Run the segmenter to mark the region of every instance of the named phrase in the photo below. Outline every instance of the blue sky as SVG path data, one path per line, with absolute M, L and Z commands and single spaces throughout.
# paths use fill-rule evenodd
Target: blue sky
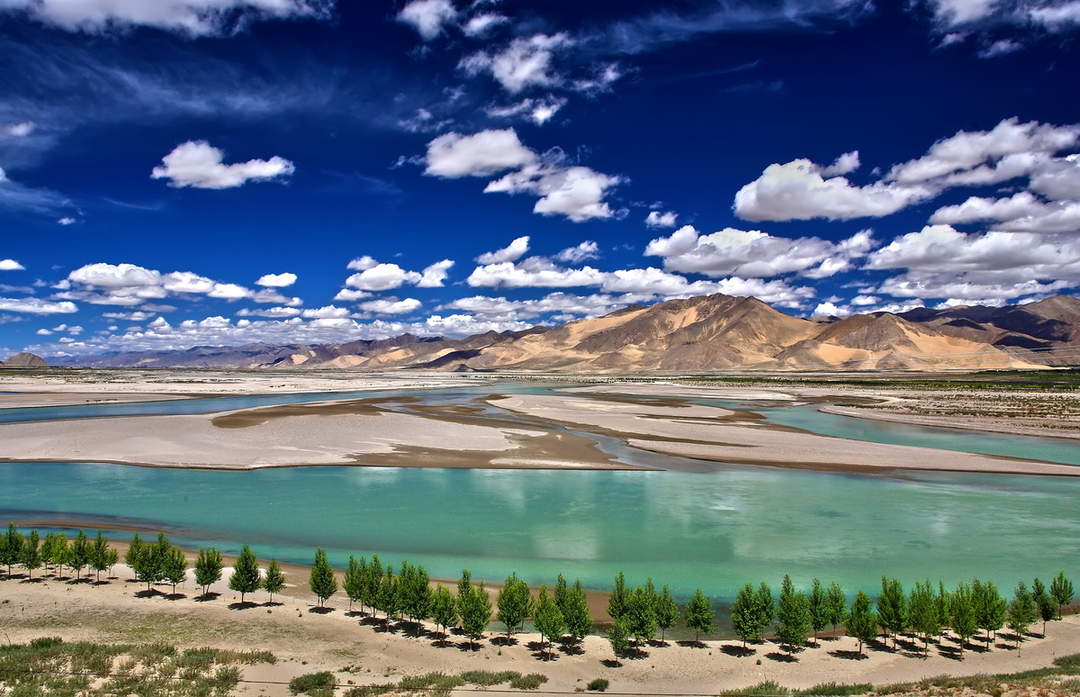
M 960 304 L 1025 302 L 1080 287 L 1080 30 L 1080 3 L 1075 0 L 828 0 L 628 2 L 233 0 L 4 0 L 0 9 L 0 348 L 53 355 L 250 343 L 320 343 L 412 333 L 456 336 L 599 315 L 628 304 L 719 292 L 756 296 L 794 315 L 807 316 Z

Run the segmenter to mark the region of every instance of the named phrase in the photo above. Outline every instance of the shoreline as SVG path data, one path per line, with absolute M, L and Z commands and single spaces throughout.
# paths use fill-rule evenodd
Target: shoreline
M 965 417 L 909 414 L 885 411 L 877 412 L 853 406 L 830 404 L 824 404 L 817 407 L 821 412 L 852 418 L 949 429 L 977 433 L 989 433 L 1075 441 L 1080 440 L 1080 432 L 1060 433 L 1051 432 L 1047 429 L 1038 430 L 1031 427 L 1001 425 L 984 423 L 975 418 L 976 425 L 962 425 L 954 422 L 962 421 Z

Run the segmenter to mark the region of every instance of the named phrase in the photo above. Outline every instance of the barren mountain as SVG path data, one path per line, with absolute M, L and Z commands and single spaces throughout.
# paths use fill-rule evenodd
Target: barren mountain
M 912 370 L 1033 368 L 1044 365 L 1080 362 L 1070 351 L 1080 354 L 1080 300 L 1062 295 L 1026 305 L 997 308 L 974 306 L 939 310 L 921 309 L 902 314 L 877 313 L 821 322 L 791 317 L 756 299 L 717 295 L 665 301 L 651 306 L 630 306 L 604 316 L 518 332 L 490 332 L 458 339 L 409 335 L 331 345 L 197 347 L 184 351 L 115 353 L 61 360 L 65 365 L 271 369 L 296 368 L 379 370 L 405 368 L 452 371 L 682 372 L 740 369 L 785 370 Z
M 5 360 L 0 362 L 0 367 L 17 368 L 27 368 L 46 367 L 48 364 L 44 359 L 37 355 L 25 352 L 21 352 L 12 356 Z

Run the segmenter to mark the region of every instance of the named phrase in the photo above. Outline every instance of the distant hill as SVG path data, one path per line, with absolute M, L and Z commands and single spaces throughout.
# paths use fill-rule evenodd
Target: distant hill
M 41 357 L 32 353 L 22 352 L 10 357 L 4 361 L 0 361 L 0 367 L 15 368 L 28 368 L 45 367 L 49 364 Z
M 352 369 L 363 370 L 408 368 L 462 372 L 504 370 L 583 372 L 691 372 L 738 369 L 779 370 L 912 370 L 1029 368 L 1080 362 L 1080 299 L 1061 295 L 1025 305 L 998 308 L 975 306 L 934 310 L 922 308 L 901 314 L 875 313 L 817 321 L 792 317 L 757 299 L 716 295 L 666 301 L 650 306 L 630 306 L 604 316 L 518 332 L 491 332 L 458 339 L 404 335 L 395 338 L 330 345 L 251 345 L 227 347 L 195 347 L 187 350 L 130 352 L 64 359 L 64 365 L 265 369 L 286 368 Z

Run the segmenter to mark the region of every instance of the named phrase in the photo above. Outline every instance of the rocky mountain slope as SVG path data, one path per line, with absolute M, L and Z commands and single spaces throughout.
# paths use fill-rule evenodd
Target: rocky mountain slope
M 328 345 L 197 347 L 184 351 L 116 353 L 62 360 L 66 365 L 265 369 L 299 368 L 379 370 L 402 368 L 454 371 L 522 370 L 576 372 L 693 372 L 740 369 L 777 370 L 877 370 L 1008 369 L 1080 363 L 1080 299 L 1061 295 L 1025 305 L 997 308 L 974 306 L 934 310 L 922 308 L 899 315 L 879 313 L 819 321 L 794 318 L 756 299 L 714 295 L 667 301 L 650 306 L 631 306 L 604 316 L 518 332 L 491 332 L 458 339 L 419 337 L 408 334 L 393 338 Z
M 41 357 L 32 353 L 22 352 L 12 356 L 5 360 L 0 362 L 0 367 L 15 368 L 30 368 L 45 367 L 49 364 Z

